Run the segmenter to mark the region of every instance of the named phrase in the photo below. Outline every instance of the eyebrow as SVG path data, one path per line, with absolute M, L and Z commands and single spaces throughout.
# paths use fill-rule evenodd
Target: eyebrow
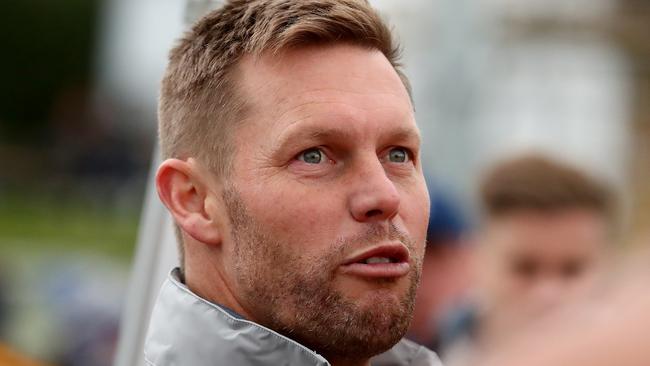
M 388 132 L 392 140 L 401 141 L 413 141 L 421 144 L 421 136 L 419 132 L 415 128 L 407 127 L 399 127 Z
M 290 132 L 282 136 L 275 146 L 278 149 L 291 144 L 297 139 L 301 142 L 308 141 L 312 141 L 354 139 L 358 137 L 353 129 L 327 126 L 318 126 L 320 127 L 308 128 L 301 131 Z M 394 141 L 397 143 L 402 142 L 409 142 L 419 144 L 421 143 L 421 136 L 415 128 L 409 127 L 396 127 L 382 134 L 379 139 Z

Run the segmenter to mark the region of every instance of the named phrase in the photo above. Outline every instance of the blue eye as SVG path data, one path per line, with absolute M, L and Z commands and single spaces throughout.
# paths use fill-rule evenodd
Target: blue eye
M 388 156 L 389 161 L 392 162 L 399 163 L 403 163 L 409 161 L 409 155 L 406 149 L 404 148 L 394 148 L 389 151 Z
M 306 150 L 299 154 L 298 156 L 298 160 L 300 160 L 306 163 L 311 164 L 320 164 L 324 159 L 324 154 L 321 149 L 317 148 L 312 148 L 307 150 Z

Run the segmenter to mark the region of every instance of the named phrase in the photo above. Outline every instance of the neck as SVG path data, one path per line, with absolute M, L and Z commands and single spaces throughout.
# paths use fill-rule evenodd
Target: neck
M 213 303 L 226 307 L 247 319 L 256 321 L 236 297 L 231 284 L 226 278 L 219 265 L 214 262 L 194 263 L 187 261 L 188 264 L 185 270 L 185 284 L 191 291 L 200 297 Z

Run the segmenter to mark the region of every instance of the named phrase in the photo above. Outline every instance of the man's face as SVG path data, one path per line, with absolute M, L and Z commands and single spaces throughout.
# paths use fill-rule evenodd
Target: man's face
M 242 95 L 247 95 L 248 114 L 234 136 L 236 149 L 233 160 L 233 170 L 224 197 L 231 221 L 231 231 L 224 239 L 224 260 L 237 300 L 253 319 L 331 357 L 370 356 L 389 348 L 400 339 L 408 327 L 423 254 L 429 203 L 419 159 L 419 136 L 408 95 L 397 74 L 381 52 L 345 45 L 337 45 L 285 51 L 280 54 L 244 59 L 238 67 Z
M 542 212 L 523 210 L 490 219 L 487 223 L 481 242 L 482 280 L 486 298 L 491 308 L 502 313 L 508 313 L 514 323 L 537 317 L 551 308 L 574 299 L 593 287 L 603 256 L 608 238 L 607 224 L 601 215 L 586 209 L 568 208 L 549 212 Z

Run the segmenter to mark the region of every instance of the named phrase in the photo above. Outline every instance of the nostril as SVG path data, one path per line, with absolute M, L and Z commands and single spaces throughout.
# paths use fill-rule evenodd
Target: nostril
M 366 217 L 370 218 L 371 217 L 379 215 L 383 214 L 382 213 L 382 211 L 378 209 L 374 209 L 367 212 L 366 213 Z

